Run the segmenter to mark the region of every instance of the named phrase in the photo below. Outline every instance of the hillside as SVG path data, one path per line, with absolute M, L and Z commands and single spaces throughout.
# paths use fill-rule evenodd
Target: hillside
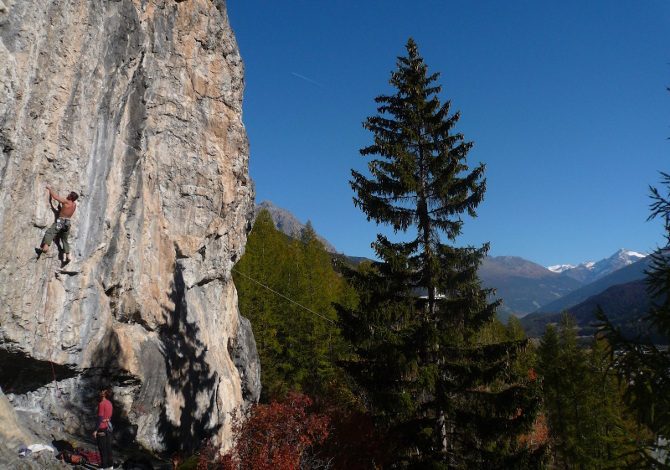
M 633 339 L 639 337 L 643 338 L 648 337 L 655 343 L 667 343 L 667 339 L 654 334 L 649 324 L 643 320 L 650 306 L 650 300 L 646 290 L 646 280 L 637 280 L 628 283 L 612 286 L 600 293 L 589 298 L 579 304 L 565 310 L 575 318 L 581 336 L 592 336 L 597 330 L 598 321 L 595 315 L 596 309 L 600 306 L 611 321 L 620 328 L 626 337 Z M 522 325 L 530 337 L 541 337 L 549 323 L 558 323 L 563 313 L 543 314 L 534 313 L 521 319 Z
M 598 294 L 613 286 L 624 284 L 645 278 L 645 270 L 649 267 L 650 258 L 644 258 L 634 263 L 626 266 L 594 282 L 577 289 L 554 301 L 547 303 L 536 309 L 535 313 L 541 314 L 546 313 L 559 313 L 584 301 L 590 297 Z
M 542 266 L 519 257 L 508 256 L 486 257 L 479 270 L 479 275 L 485 287 L 496 289 L 496 297 L 503 299 L 503 304 L 498 314 L 503 318 L 511 314 L 521 317 L 536 310 L 541 306 L 551 302 L 573 291 L 582 285 L 579 281 L 553 272 Z
M 522 318 L 529 314 L 536 312 L 535 318 L 543 313 L 556 313 L 581 302 L 616 284 L 623 284 L 629 281 L 643 278 L 647 260 L 638 253 L 623 249 L 602 260 L 577 266 L 554 266 L 547 268 L 538 264 L 516 256 L 485 257 L 478 272 L 483 285 L 496 291 L 494 298 L 504 300 L 498 312 L 498 317 L 505 322 L 510 315 Z M 278 230 L 292 238 L 299 238 L 304 225 L 288 210 L 279 207 L 267 200 L 256 205 L 255 214 L 263 209 L 268 210 Z M 356 266 L 367 258 L 341 255 L 349 264 Z M 330 253 L 336 253 L 335 249 L 321 234 L 316 235 Z M 590 279 L 596 277 L 601 277 L 596 281 L 587 285 L 578 278 Z M 539 321 L 543 325 L 547 322 Z

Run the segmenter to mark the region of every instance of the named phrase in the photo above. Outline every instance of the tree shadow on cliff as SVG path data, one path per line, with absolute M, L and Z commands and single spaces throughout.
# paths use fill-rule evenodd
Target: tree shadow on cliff
M 175 307 L 164 307 L 167 323 L 158 331 L 163 344 L 166 363 L 167 387 L 168 394 L 175 407 L 179 406 L 179 415 L 174 416 L 174 411 L 170 411 L 167 403 L 163 406 L 159 420 L 159 432 L 169 452 L 180 451 L 191 452 L 199 448 L 202 441 L 208 439 L 219 431 L 221 424 L 212 425 L 211 421 L 217 421 L 218 415 L 216 404 L 218 378 L 216 372 L 212 371 L 206 360 L 207 347 L 199 339 L 200 328 L 194 323 L 188 321 L 188 306 L 186 298 L 186 289 L 181 268 L 177 263 L 169 296 Z
M 122 367 L 119 359 L 122 353 L 122 349 L 116 331 L 109 329 L 91 356 L 91 366 L 83 374 L 84 385 L 80 389 L 79 396 L 77 401 L 81 411 L 89 414 L 91 418 L 86 427 L 87 432 L 95 423 L 99 398 L 99 391 L 103 388 L 111 392 L 110 400 L 113 405 L 112 421 L 114 428 L 114 440 L 116 444 L 126 447 L 134 443 L 137 432 L 137 426 L 131 423 L 126 412 L 115 399 L 113 392 L 115 387 L 127 388 L 131 386 L 140 384 L 139 379 Z

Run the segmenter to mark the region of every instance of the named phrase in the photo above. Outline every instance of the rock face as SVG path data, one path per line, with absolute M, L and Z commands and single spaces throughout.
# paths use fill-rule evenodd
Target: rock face
M 36 439 L 21 424 L 17 416 L 15 411 L 0 389 L 0 462 L 6 463 L 6 468 L 40 468 L 40 465 L 36 462 L 21 460 L 16 449 L 23 445 L 31 445 Z
M 0 231 L 4 248 L 0 252 L 0 385 L 21 419 L 48 431 L 88 436 L 94 423 L 96 390 L 104 384 L 113 387 L 117 438 L 134 438 L 147 449 L 164 450 L 196 445 L 202 437 L 212 436 L 224 447 L 230 443 L 231 414 L 246 402 L 257 400 L 260 391 L 259 368 L 250 324 L 240 317 L 230 270 L 243 251 L 253 210 L 253 187 L 248 175 L 248 144 L 241 118 L 243 67 L 222 0 L 128 0 L 106 1 L 74 0 L 1 0 L 0 9 Z M 46 183 L 64 197 L 71 190 L 81 194 L 69 238 L 75 262 L 60 272 L 57 246 L 37 260 L 34 249 L 55 217 L 48 204 Z

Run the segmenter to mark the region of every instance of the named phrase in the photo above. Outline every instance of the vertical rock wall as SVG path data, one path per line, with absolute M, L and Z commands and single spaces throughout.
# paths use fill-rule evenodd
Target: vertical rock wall
M 90 433 L 96 387 L 109 382 L 115 394 L 117 428 L 150 449 L 185 448 L 211 433 L 225 446 L 229 442 L 230 412 L 259 396 L 259 368 L 249 324 L 238 314 L 236 291 L 229 272 L 243 250 L 252 209 L 253 189 L 248 174 L 248 145 L 241 117 L 243 67 L 222 0 L 0 0 L 0 295 L 0 385 L 21 417 L 55 432 Z M 63 196 L 72 190 L 81 194 L 70 237 L 74 258 L 67 272 L 61 272 L 56 246 L 37 261 L 34 250 L 54 216 L 47 203 L 46 183 Z

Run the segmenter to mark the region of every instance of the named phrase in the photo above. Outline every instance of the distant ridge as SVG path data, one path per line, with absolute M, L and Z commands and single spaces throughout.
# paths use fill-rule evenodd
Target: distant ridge
M 648 313 L 651 303 L 647 290 L 647 285 L 644 278 L 626 283 L 614 285 L 576 305 L 565 310 L 575 318 L 580 336 L 591 336 L 596 333 L 599 322 L 596 317 L 596 311 L 599 306 L 611 322 L 620 329 L 625 336 L 632 339 L 650 340 L 657 344 L 667 344 L 669 338 L 664 338 L 655 333 L 653 327 L 643 319 Z M 532 314 L 520 319 L 521 323 L 529 337 L 539 337 L 543 335 L 547 325 L 559 323 L 563 312 L 547 314 Z
M 483 285 L 488 288 L 496 289 L 496 297 L 504 300 L 498 316 L 503 320 L 511 314 L 520 317 L 536 310 L 542 305 L 553 301 L 573 291 L 583 285 L 579 281 L 553 272 L 538 264 L 516 256 L 500 256 L 496 257 L 486 257 L 479 269 L 478 273 Z
M 586 284 L 593 282 L 646 257 L 648 255 L 634 251 L 622 248 L 609 257 L 596 262 L 592 261 L 582 263 L 576 266 L 567 264 L 547 267 L 549 270 L 570 277 Z
M 560 264 L 562 265 L 558 265 L 548 266 L 547 269 L 551 271 L 559 274 L 565 271 L 572 269 L 576 267 L 575 265 L 567 264 Z
M 277 206 L 270 201 L 265 200 L 255 206 L 254 219 L 260 211 L 264 209 L 269 212 L 277 229 L 283 233 L 293 238 L 300 238 L 300 235 L 306 224 L 301 223 L 290 211 Z M 323 243 L 326 250 L 332 253 L 337 253 L 336 248 L 326 239 L 317 233 L 317 238 Z
M 649 259 L 644 254 L 622 248 L 611 256 L 600 261 L 583 263 L 577 266 L 567 264 L 545 267 L 517 256 L 485 257 L 478 271 L 483 287 L 495 289 L 494 297 L 504 300 L 497 316 L 504 321 L 511 315 L 521 318 L 528 318 L 528 322 L 544 325 L 552 319 L 538 320 L 542 316 L 561 312 L 567 308 L 576 306 L 590 297 L 601 293 L 610 287 L 642 279 Z M 289 211 L 279 207 L 270 201 L 263 201 L 255 206 L 255 216 L 263 209 L 268 210 L 277 229 L 288 236 L 298 239 L 305 226 Z M 343 254 L 339 254 L 351 267 L 369 259 Z M 334 254 L 338 254 L 336 248 L 322 236 L 317 233 L 318 239 L 323 243 L 326 250 Z M 597 278 L 593 283 L 587 280 Z
M 649 266 L 650 258 L 646 257 L 613 272 L 562 297 L 554 301 L 541 306 L 533 315 L 538 315 L 550 313 L 559 313 L 584 301 L 590 297 L 600 293 L 612 286 L 623 284 L 645 278 L 645 271 Z

